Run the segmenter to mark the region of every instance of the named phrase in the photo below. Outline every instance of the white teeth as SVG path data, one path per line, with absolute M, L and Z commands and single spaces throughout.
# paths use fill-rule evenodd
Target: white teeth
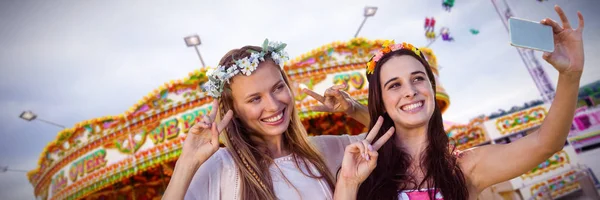
M 407 105 L 401 107 L 401 109 L 405 111 L 409 111 L 423 106 L 423 105 L 422 101 L 419 101 L 419 102 Z
M 283 117 L 283 112 L 280 113 L 280 114 L 274 117 L 269 118 L 265 119 L 263 119 L 263 121 L 268 122 L 275 122 L 279 120 Z

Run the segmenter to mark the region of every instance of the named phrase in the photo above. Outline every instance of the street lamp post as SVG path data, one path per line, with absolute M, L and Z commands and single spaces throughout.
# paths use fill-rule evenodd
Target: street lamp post
M 367 6 L 364 9 L 364 18 L 357 31 L 354 36 L 354 38 L 356 38 L 361 30 L 366 21 L 368 17 L 370 17 L 374 16 L 377 10 L 377 7 L 373 7 Z
M 27 171 L 25 170 L 9 169 L 8 166 L 0 166 L 0 173 L 13 172 L 18 172 L 27 173 Z
M 184 40 L 187 46 L 190 47 L 194 47 L 203 67 L 205 67 L 206 66 L 200 53 L 198 47 L 201 43 L 201 41 L 198 35 L 192 35 L 184 38 Z
M 19 117 L 24 120 L 29 121 L 38 120 L 51 125 L 64 129 L 67 128 L 64 126 L 59 124 L 46 120 L 39 118 L 36 114 L 31 111 L 23 111 L 20 115 Z

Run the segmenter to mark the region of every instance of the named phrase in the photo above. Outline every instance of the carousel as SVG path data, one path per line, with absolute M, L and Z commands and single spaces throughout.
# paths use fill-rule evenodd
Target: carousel
M 80 122 L 70 128 L 60 131 L 55 139 L 46 146 L 40 156 L 37 169 L 31 171 L 27 174 L 37 199 L 160 199 L 170 179 L 188 129 L 205 114 L 210 111 L 212 98 L 201 91 L 200 87 L 207 79 L 205 69 L 192 71 L 186 78 L 167 83 L 151 92 L 127 111 L 119 115 L 101 117 Z M 342 114 L 334 114 L 310 111 L 310 107 L 320 103 L 300 92 L 302 87 L 321 93 L 331 86 L 343 83 L 347 86 L 344 90 L 362 103 L 367 104 L 368 84 L 364 71 L 365 64 L 370 58 L 383 44 L 383 40 L 370 40 L 363 38 L 355 38 L 344 42 L 335 42 L 322 46 L 289 61 L 284 68 L 290 79 L 296 102 L 302 122 L 310 135 L 323 135 L 358 134 L 366 132 L 366 128 L 358 122 Z M 516 138 L 539 125 L 547 112 L 547 106 L 543 105 L 495 119 L 478 118 L 466 125 L 446 122 L 445 126 L 453 144 L 462 149 L 504 141 L 508 138 Z M 500 192 L 517 191 L 522 197 L 535 197 L 539 189 L 560 182 L 560 187 L 550 187 L 557 195 L 582 188 L 566 177 L 575 173 L 572 165 L 577 164 L 573 149 L 566 148 L 536 168 L 513 181 Z M 450 104 L 449 97 L 438 80 L 439 73 L 437 60 L 431 49 L 421 48 L 431 66 L 436 77 L 436 99 L 442 111 L 446 110 Z

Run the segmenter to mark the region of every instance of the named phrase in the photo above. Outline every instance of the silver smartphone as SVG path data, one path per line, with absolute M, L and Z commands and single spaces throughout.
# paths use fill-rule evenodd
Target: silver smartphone
M 517 47 L 525 48 L 547 52 L 554 52 L 554 43 L 552 27 L 535 22 L 511 17 L 508 21 L 509 23 L 509 32 L 511 45 Z

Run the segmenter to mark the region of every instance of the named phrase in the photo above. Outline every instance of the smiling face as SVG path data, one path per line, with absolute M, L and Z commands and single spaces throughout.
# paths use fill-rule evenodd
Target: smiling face
M 291 91 L 285 82 L 278 65 L 277 66 L 272 60 L 261 62 L 255 71 L 249 76 L 241 75 L 233 77 L 230 85 L 236 117 L 240 118 L 243 123 L 254 132 L 259 134 L 258 137 L 269 136 L 277 136 L 283 134 L 288 128 L 294 104 Z
M 406 55 L 400 56 L 393 56 L 382 65 L 380 70 L 380 79 L 381 95 L 385 110 L 393 121 L 397 128 L 408 129 L 427 126 L 435 108 L 435 94 L 430 80 L 427 75 L 423 64 L 413 57 Z

